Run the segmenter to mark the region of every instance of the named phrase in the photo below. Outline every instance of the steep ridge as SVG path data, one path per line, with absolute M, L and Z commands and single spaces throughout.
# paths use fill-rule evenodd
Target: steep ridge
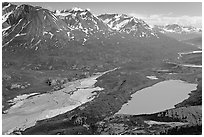
M 8 23 L 6 21 L 8 17 L 13 11 L 13 9 L 14 11 L 17 6 L 6 2 L 5 2 L 3 3 L 2 4 L 2 26 L 3 30 L 9 27 L 10 27 Z
M 107 24 L 103 23 L 103 21 L 96 16 L 91 13 L 90 10 L 86 9 L 85 10 L 78 8 L 71 8 L 73 9 L 65 10 L 61 10 L 54 11 L 54 14 L 64 21 L 68 26 L 72 29 L 71 32 L 74 36 L 75 40 L 80 40 L 83 42 L 82 45 L 85 45 L 86 42 L 92 40 L 96 40 L 101 42 L 103 40 L 98 40 L 101 38 L 110 38 L 112 34 L 113 35 L 117 35 L 115 34 L 117 33 L 110 29 Z
M 66 33 L 70 31 L 70 30 L 64 22 L 59 19 L 53 14 L 48 10 L 40 7 L 35 7 L 28 5 L 23 5 L 16 7 L 16 9 L 11 12 L 5 22 L 6 22 L 9 27 L 8 29 L 3 32 L 3 47 L 7 47 L 5 49 L 9 50 L 9 47 L 15 43 L 16 47 L 33 48 L 36 50 L 40 47 L 43 47 L 39 45 L 50 45 L 51 43 L 56 46 L 63 45 L 70 39 L 69 35 Z M 60 37 L 62 41 L 58 41 Z
M 86 9 L 85 10 L 78 8 L 73 8 L 69 10 L 56 11 L 54 12 L 56 16 L 60 16 L 58 17 L 62 19 L 67 23 L 67 25 L 73 29 L 80 29 L 84 31 L 82 32 L 91 31 L 110 31 L 112 30 L 97 17 L 90 12 L 90 10 Z

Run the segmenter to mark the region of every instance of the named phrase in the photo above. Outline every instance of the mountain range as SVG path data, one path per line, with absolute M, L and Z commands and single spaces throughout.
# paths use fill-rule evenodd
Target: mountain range
M 58 64 L 63 64 L 70 67 L 76 63 L 81 64 L 90 64 L 90 62 L 81 62 L 85 58 L 90 58 L 90 60 L 102 60 L 97 63 L 106 62 L 108 60 L 112 60 L 110 64 L 127 63 L 127 60 L 138 60 L 145 55 L 140 56 L 143 51 L 146 53 L 152 51 L 148 55 L 161 58 L 160 54 L 157 55 L 158 49 L 165 50 L 163 56 L 168 56 L 168 54 L 175 54 L 174 50 L 184 50 L 188 46 L 172 46 L 177 44 L 172 44 L 175 43 L 183 44 L 159 32 L 154 31 L 149 25 L 142 20 L 127 15 L 107 14 L 96 16 L 88 10 L 83 10 L 79 8 L 74 8 L 69 10 L 55 11 L 50 11 L 41 7 L 22 4 L 18 6 L 10 3 L 3 3 L 3 25 L 2 23 L 3 31 L 3 58 L 10 60 L 10 61 L 4 64 L 15 64 L 20 67 L 30 67 L 35 68 L 37 64 L 40 68 L 44 68 L 43 66 L 49 66 L 50 62 L 61 62 Z M 63 59 L 55 59 L 57 56 L 70 57 L 69 63 Z M 78 62 L 71 54 L 77 55 L 84 55 L 82 56 L 78 57 Z M 163 42 L 167 43 L 166 48 L 161 49 L 160 47 L 165 45 Z M 171 44 L 171 51 L 168 49 L 170 42 Z M 22 63 L 15 63 L 18 59 Z M 119 58 L 125 61 L 120 61 L 115 58 Z M 126 51 L 130 48 L 133 50 Z M 32 65 L 28 65 L 30 61 Z
M 201 84 L 201 78 L 194 78 L 200 75 L 200 70 L 182 67 L 168 62 L 174 62 L 178 63 L 178 53 L 197 50 L 196 44 L 201 42 L 202 29 L 188 26 L 182 26 L 175 24 L 164 26 L 156 26 L 152 27 L 143 20 L 135 17 L 123 14 L 107 14 L 95 15 L 88 9 L 75 8 L 69 9 L 52 11 L 42 7 L 29 5 L 25 4 L 17 5 L 3 1 L 2 6 L 2 101 L 4 112 L 11 107 L 10 101 L 19 96 L 25 94 L 51 94 L 55 91 L 64 88 L 63 84 L 92 76 L 100 72 L 104 72 L 108 70 L 115 70 L 105 74 L 96 80 L 96 85 L 105 88 L 100 93 L 96 93 L 96 100 L 91 101 L 73 110 L 49 119 L 42 120 L 41 122 L 36 122 L 36 127 L 32 127 L 24 132 L 24 134 L 36 134 L 40 133 L 47 134 L 57 134 L 59 129 L 62 134 L 78 134 L 83 133 L 97 134 L 95 130 L 97 123 L 106 117 L 111 115 L 118 111 L 124 103 L 126 103 L 133 93 L 140 89 L 165 79 L 176 78 L 174 79 L 182 78 L 191 81 L 199 81 Z M 158 75 L 158 80 L 154 81 L 147 78 L 147 75 Z M 161 71 L 166 69 L 172 72 L 173 75 L 167 75 Z M 142 121 L 144 117 L 139 117 L 138 121 Z
M 25 5 L 17 6 L 10 3 L 3 3 L 3 25 L 2 23 L 3 31 L 3 45 L 7 44 L 20 38 L 22 39 L 26 38 L 26 41 L 31 38 L 30 43 L 38 45 L 38 44 L 42 43 L 46 45 L 48 36 L 53 41 L 57 41 L 57 39 L 64 39 L 59 42 L 61 45 L 71 40 L 80 41 L 83 45 L 91 36 L 97 38 L 100 36 L 107 38 L 113 35 L 117 35 L 122 38 L 127 37 L 132 37 L 133 39 L 140 38 L 151 38 L 155 39 L 162 35 L 161 33 L 165 34 L 169 36 L 169 33 L 186 34 L 199 33 L 203 30 L 192 27 L 186 27 L 175 24 L 164 26 L 155 26 L 152 28 L 145 22 L 143 20 L 130 16 L 123 14 L 122 15 L 116 14 L 102 14 L 98 16 L 93 15 L 90 11 L 86 9 L 74 8 L 66 10 L 57 10 L 53 12 L 43 8 L 39 7 L 34 7 L 29 5 Z M 34 24 L 43 29 L 31 30 L 29 29 L 29 33 L 25 32 L 33 25 Z M 43 40 L 33 37 L 34 33 L 39 33 L 35 36 L 43 36 Z M 28 39 L 26 35 L 30 35 Z M 35 17 L 35 19 L 32 18 Z

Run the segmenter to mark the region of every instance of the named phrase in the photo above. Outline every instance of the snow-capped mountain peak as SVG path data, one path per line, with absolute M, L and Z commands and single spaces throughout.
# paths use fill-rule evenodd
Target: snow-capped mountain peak
M 109 28 L 108 27 L 107 25 L 103 23 L 103 21 L 96 16 L 90 12 L 90 9 L 83 9 L 85 10 L 78 8 L 73 8 L 68 10 L 56 11 L 54 12 L 56 16 L 57 16 L 65 22 L 67 23 L 67 25 L 75 30 L 77 29 L 84 30 L 85 30 L 87 34 L 88 29 L 89 30 L 93 30 L 91 31 L 98 30 L 96 31 L 102 30 L 100 31 L 105 31 Z
M 116 14 L 103 14 L 97 17 L 101 18 L 110 28 L 111 28 L 120 32 L 124 32 L 132 35 L 138 37 L 152 37 L 150 36 L 158 37 L 157 35 L 152 29 L 149 25 L 142 20 L 134 17 L 133 16 L 129 16 L 125 14 L 120 14 L 122 15 Z
M 65 43 L 69 41 L 71 37 L 66 32 L 70 32 L 70 28 L 61 20 L 58 18 L 50 11 L 41 7 L 36 7 L 29 5 L 24 4 L 19 6 L 15 6 L 14 10 L 11 10 L 11 13 L 9 12 L 4 14 L 3 16 L 6 15 L 6 19 L 3 23 L 3 46 L 10 45 L 14 43 L 17 45 L 24 45 L 25 48 L 32 48 L 40 46 L 43 42 L 43 45 L 50 45 L 50 42 L 53 41 L 53 44 L 58 45 L 61 43 Z M 60 37 L 64 40 L 60 42 L 56 42 L 57 37 Z M 7 7 L 3 9 L 7 10 Z M 28 47 L 25 46 L 27 43 Z M 9 15 L 6 14 L 10 13 Z

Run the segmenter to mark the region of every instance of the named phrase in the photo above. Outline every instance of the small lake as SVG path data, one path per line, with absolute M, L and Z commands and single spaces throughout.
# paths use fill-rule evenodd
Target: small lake
M 174 108 L 174 105 L 180 102 L 189 97 L 188 93 L 192 92 L 191 91 L 196 89 L 197 85 L 198 84 L 192 84 L 179 80 L 169 80 L 161 82 L 160 82 L 150 87 L 148 87 L 138 91 L 131 96 L 133 98 L 126 104 L 124 104 L 117 114 L 129 114 L 133 115 L 144 114 L 148 114 L 162 111 L 167 109 Z

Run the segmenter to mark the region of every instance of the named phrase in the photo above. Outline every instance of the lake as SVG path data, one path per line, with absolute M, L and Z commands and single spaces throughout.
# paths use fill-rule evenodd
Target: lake
M 196 89 L 197 85 L 198 84 L 192 84 L 179 80 L 168 80 L 166 81 L 160 82 L 150 87 L 148 87 L 138 91 L 131 96 L 132 98 L 129 102 L 123 105 L 121 109 L 116 113 L 119 114 L 130 114 L 134 115 L 143 114 L 148 114 L 162 111 L 167 109 L 174 108 L 174 105 L 180 102 L 189 97 L 188 93 L 192 92 L 191 91 Z

